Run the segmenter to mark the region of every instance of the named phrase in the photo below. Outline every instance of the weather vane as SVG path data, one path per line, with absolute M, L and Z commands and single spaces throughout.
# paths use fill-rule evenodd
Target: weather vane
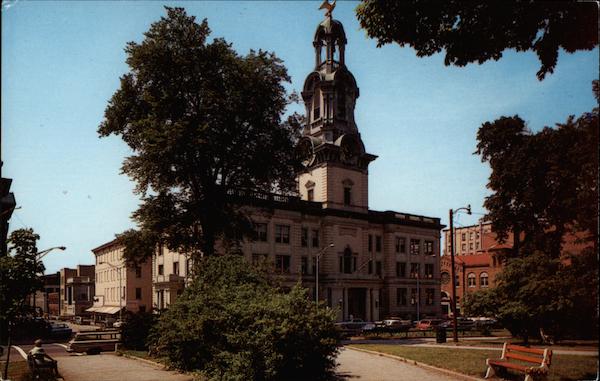
M 319 9 L 326 9 L 325 16 L 326 17 L 332 17 L 332 13 L 336 5 L 336 0 L 333 0 L 332 4 L 331 2 L 330 4 L 329 0 L 324 0 Z

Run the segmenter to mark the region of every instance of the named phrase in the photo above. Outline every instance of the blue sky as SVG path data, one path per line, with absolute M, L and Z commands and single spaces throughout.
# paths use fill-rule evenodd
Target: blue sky
M 214 2 L 64 2 L 2 1 L 2 176 L 14 179 L 12 188 L 20 208 L 13 213 L 11 228 L 32 227 L 41 237 L 39 250 L 58 245 L 67 245 L 67 251 L 50 253 L 44 260 L 48 272 L 94 261 L 90 250 L 112 239 L 115 234 L 133 226 L 129 215 L 137 208 L 138 200 L 132 191 L 134 184 L 120 172 L 121 160 L 131 152 L 118 137 L 99 138 L 96 132 L 108 100 L 119 86 L 119 77 L 128 71 L 123 48 L 128 41 L 141 41 L 150 24 L 165 14 L 163 5 L 182 6 L 200 20 L 207 17 L 213 37 L 224 37 L 242 54 L 254 49 L 273 51 L 284 61 L 292 78 L 289 90 L 300 91 L 305 77 L 313 68 L 312 34 L 324 15 L 317 9 L 322 1 Z M 506 52 L 500 61 L 458 68 L 444 66 L 442 54 L 418 59 L 412 49 L 390 45 L 380 48 L 360 29 L 354 13 L 357 2 L 338 2 L 333 16 L 344 24 L 347 36 L 346 63 L 357 79 L 360 92 L 356 110 L 357 124 L 368 152 L 380 156 L 370 167 L 370 208 L 377 210 L 392 210 L 438 217 L 447 225 L 449 209 L 471 204 L 475 215 L 459 215 L 454 222 L 458 226 L 476 222 L 481 216 L 489 169 L 475 154 L 476 132 L 481 124 L 504 115 L 520 115 L 534 131 L 591 110 L 595 104 L 590 82 L 598 76 L 598 51 L 560 54 L 556 71 L 541 82 L 535 77 L 540 64 L 533 53 Z

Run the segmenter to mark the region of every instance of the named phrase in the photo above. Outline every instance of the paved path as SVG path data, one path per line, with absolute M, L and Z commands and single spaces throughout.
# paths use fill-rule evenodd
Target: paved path
M 337 360 L 338 364 L 337 373 L 341 380 L 354 381 L 396 381 L 400 380 L 405 381 L 462 381 L 462 378 L 454 378 L 443 373 L 423 368 L 400 361 L 385 357 L 354 350 L 347 348 L 341 350 Z

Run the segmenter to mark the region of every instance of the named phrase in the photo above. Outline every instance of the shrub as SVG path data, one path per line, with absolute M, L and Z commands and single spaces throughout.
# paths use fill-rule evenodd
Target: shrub
M 129 313 L 126 318 L 126 324 L 123 325 L 121 329 L 123 346 L 128 349 L 139 350 L 148 350 L 148 339 L 151 329 L 156 323 L 156 315 L 148 312 L 139 312 L 137 313 Z
M 335 328 L 333 311 L 323 307 L 319 309 L 309 300 L 305 289 L 295 285 L 288 294 L 271 284 L 268 275 L 251 267 L 242 258 L 235 255 L 204 259 L 199 268 L 199 273 L 183 294 L 160 318 L 152 334 L 152 342 L 154 350 L 167 357 L 171 365 L 182 370 L 198 370 L 211 380 L 275 380 L 322 379 L 328 376 L 335 366 L 335 357 L 339 344 L 339 334 Z

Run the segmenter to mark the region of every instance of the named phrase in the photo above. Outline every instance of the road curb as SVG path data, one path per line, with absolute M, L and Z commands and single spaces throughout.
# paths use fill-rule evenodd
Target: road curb
M 121 353 L 120 356 L 127 358 L 136 360 L 144 363 L 162 368 L 164 370 L 169 370 L 164 364 L 150 360 L 131 355 L 123 353 Z M 120 355 L 118 354 L 114 354 L 118 356 Z
M 407 363 L 413 365 L 442 373 L 459 378 L 466 381 L 485 381 L 484 379 L 467 375 L 446 369 L 440 368 L 427 364 L 410 359 L 394 355 L 364 349 L 351 346 L 344 346 L 344 348 L 367 353 L 384 357 Z

